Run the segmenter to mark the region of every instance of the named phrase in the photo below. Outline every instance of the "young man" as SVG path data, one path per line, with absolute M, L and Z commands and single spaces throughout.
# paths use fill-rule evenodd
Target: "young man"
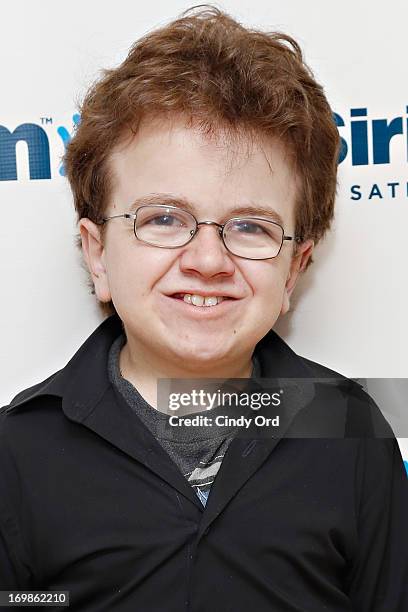
M 160 611 L 314 611 L 401 612 L 406 609 L 407 536 L 403 520 L 408 508 L 406 479 L 396 439 L 372 437 L 369 417 L 357 431 L 347 422 L 348 436 L 305 439 L 285 436 L 283 430 L 269 436 L 257 436 L 253 427 L 242 437 L 235 426 L 170 428 L 168 415 L 156 398 L 159 379 L 315 379 L 336 374 L 295 354 L 272 330 L 277 318 L 289 311 L 291 295 L 301 272 L 310 264 L 313 248 L 327 230 L 333 216 L 339 139 L 325 95 L 303 62 L 299 47 L 287 36 L 248 30 L 220 11 L 210 8 L 190 14 L 138 40 L 121 66 L 106 72 L 84 99 L 80 125 L 67 151 L 66 168 L 78 215 L 82 249 L 97 297 L 107 317 L 63 369 L 38 385 L 19 394 L 1 415 L 0 587 L 5 590 L 69 591 L 71 610 Z M 374 421 L 383 422 L 368 398 L 350 382 L 346 393 L 371 409 Z M 323 405 L 330 415 L 335 414 L 335 401 Z M 218 405 L 205 413 L 213 416 L 221 409 Z M 317 407 L 313 394 L 308 405 Z

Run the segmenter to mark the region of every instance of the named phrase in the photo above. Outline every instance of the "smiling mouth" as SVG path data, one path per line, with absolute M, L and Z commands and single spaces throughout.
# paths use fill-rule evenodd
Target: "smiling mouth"
M 218 305 L 224 301 L 231 300 L 235 299 L 225 296 L 206 296 L 206 297 L 199 295 L 177 293 L 170 296 L 171 298 L 176 299 L 183 301 L 187 304 L 200 308 L 213 307 Z

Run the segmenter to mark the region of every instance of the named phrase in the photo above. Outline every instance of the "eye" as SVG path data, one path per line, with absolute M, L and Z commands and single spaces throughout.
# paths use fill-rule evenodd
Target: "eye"
M 182 220 L 173 215 L 169 215 L 165 214 L 166 215 L 156 215 L 144 221 L 144 224 L 146 224 L 169 227 L 182 227 L 183 225 Z
M 260 225 L 256 223 L 248 221 L 242 221 L 234 223 L 233 229 L 239 231 L 240 233 L 251 234 L 260 234 L 265 233 L 264 228 Z

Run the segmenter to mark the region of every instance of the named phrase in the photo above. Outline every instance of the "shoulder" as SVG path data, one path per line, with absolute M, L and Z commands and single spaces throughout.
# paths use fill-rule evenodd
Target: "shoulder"
M 41 408 L 48 408 L 51 406 L 55 407 L 61 405 L 61 397 L 57 391 L 58 376 L 61 370 L 55 372 L 45 379 L 29 387 L 18 392 L 13 398 L 8 405 L 0 407 L 0 433 L 10 426 L 10 417 L 14 422 L 14 417 L 25 415 L 30 412 L 35 408 L 37 413 L 41 412 Z
M 348 379 L 346 376 L 321 364 L 306 358 L 298 355 L 299 358 L 302 362 L 305 367 L 310 370 L 313 375 L 317 378 L 336 378 L 340 380 L 346 381 L 347 380 L 351 382 L 351 379 Z
M 11 401 L 9 405 L 3 407 L 1 410 L 5 408 L 11 408 L 23 402 L 29 398 L 35 396 L 39 394 L 44 390 L 46 390 L 49 384 L 56 379 L 56 378 L 61 371 L 61 370 L 55 372 L 45 379 L 27 388 L 22 390 L 15 395 Z
M 299 356 L 304 365 L 309 371 L 312 377 L 317 379 L 319 385 L 323 388 L 327 388 L 324 383 L 326 379 L 334 391 L 333 398 L 335 394 L 342 399 L 346 423 L 345 432 L 345 437 L 395 439 L 395 435 L 388 421 L 375 401 L 359 382 L 321 364 Z
M 0 476 L 0 491 L 5 485 L 11 495 L 13 490 L 18 491 L 19 478 L 25 478 L 27 474 L 37 473 L 44 468 L 44 459 L 45 453 L 52 454 L 58 446 L 62 438 L 65 439 L 67 428 L 62 407 L 62 398 L 46 391 L 48 383 L 53 380 L 56 373 L 46 379 L 19 392 L 11 401 L 9 405 L 3 406 L 0 410 L 0 462 L 2 469 Z

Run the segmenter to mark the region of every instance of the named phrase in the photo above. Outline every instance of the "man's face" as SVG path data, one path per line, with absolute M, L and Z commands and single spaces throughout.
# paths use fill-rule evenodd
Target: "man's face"
M 99 229 L 88 220 L 81 221 L 82 236 L 89 232 L 90 240 L 84 250 L 93 274 L 97 296 L 103 301 L 111 299 L 136 350 L 148 360 L 151 355 L 180 366 L 186 365 L 204 370 L 250 357 L 256 344 L 273 326 L 280 314 L 288 310 L 290 293 L 294 286 L 299 269 L 304 266 L 312 250 L 312 242 L 302 245 L 298 257 L 292 258 L 294 242 L 284 241 L 280 254 L 276 258 L 268 260 L 249 260 L 232 255 L 223 245 L 216 226 L 201 225 L 195 238 L 187 245 L 172 249 L 154 247 L 138 241 L 133 232 L 133 221 L 121 218 L 109 221 L 103 246 L 97 237 Z M 193 129 L 184 127 L 181 122 L 172 124 L 145 123 L 131 142 L 117 148 L 110 161 L 114 177 L 114 189 L 106 217 L 131 211 L 133 203 L 156 194 L 160 202 L 160 194 L 171 196 L 175 205 L 183 206 L 179 199 L 188 200 L 198 221 L 208 220 L 223 224 L 228 218 L 239 216 L 233 209 L 249 206 L 261 207 L 282 218 L 285 235 L 294 236 L 294 207 L 297 183 L 282 146 L 277 142 L 265 142 L 246 149 L 219 141 L 210 142 Z M 170 296 L 176 293 L 201 293 L 234 297 L 210 308 L 191 305 Z

